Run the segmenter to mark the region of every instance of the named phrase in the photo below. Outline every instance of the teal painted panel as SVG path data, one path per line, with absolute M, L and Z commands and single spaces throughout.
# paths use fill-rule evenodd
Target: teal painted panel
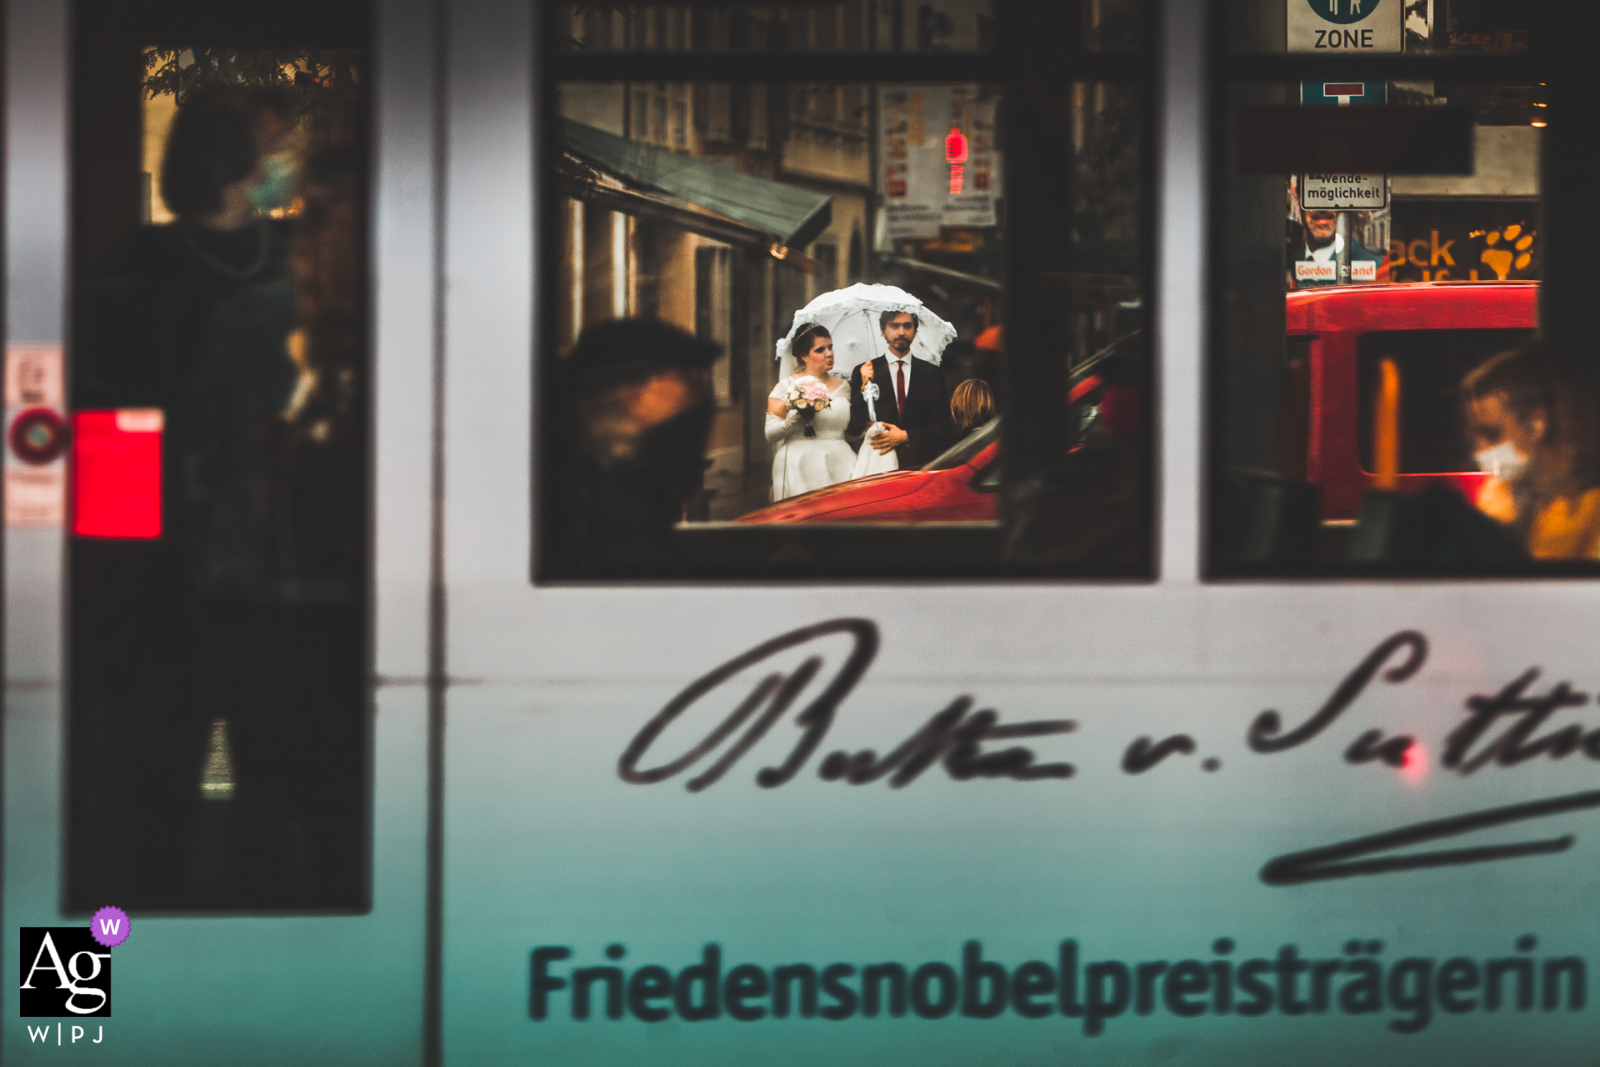
M 638 733 L 702 667 L 661 683 L 473 686 L 452 691 L 448 750 L 445 1015 L 448 1063 L 719 1064 L 1252 1063 L 1495 1063 L 1594 1064 L 1596 963 L 1600 948 L 1600 795 L 1556 813 L 1390 849 L 1375 856 L 1575 838 L 1565 850 L 1531 857 L 1274 885 L 1262 871 L 1276 857 L 1433 820 L 1600 788 L 1600 763 L 1577 752 L 1463 773 L 1440 766 L 1445 739 L 1466 720 L 1465 697 L 1496 692 L 1513 678 L 1443 651 L 1405 683 L 1372 682 L 1345 713 L 1308 741 L 1276 753 L 1252 751 L 1249 730 L 1264 708 L 1283 709 L 1282 734 L 1305 723 L 1360 657 L 1330 665 L 1325 678 L 1207 677 L 1163 682 L 1111 677 L 1069 685 L 1006 682 L 992 672 L 966 689 L 870 675 L 845 699 L 823 742 L 788 783 L 762 789 L 756 773 L 784 763 L 802 736 L 794 716 L 840 668 L 846 639 L 835 636 L 770 658 L 693 703 L 651 743 L 636 768 L 662 767 L 708 736 L 768 670 L 788 676 L 807 650 L 824 657 L 821 673 L 791 709 L 717 781 L 696 792 L 686 788 L 741 736 L 736 731 L 688 767 L 653 784 L 623 781 L 618 760 Z M 937 762 L 905 786 L 823 780 L 829 752 L 871 749 L 882 759 L 965 691 L 1007 723 L 1074 720 L 1072 733 L 984 742 L 985 750 L 1029 747 L 1039 763 L 1071 762 L 1072 778 L 956 780 Z M 776 967 L 828 968 L 857 1002 L 819 989 L 816 1015 L 803 1016 L 804 978 L 791 978 L 788 1017 L 773 1017 Z M 1345 760 L 1352 741 L 1374 728 L 1417 738 L 1409 767 Z M 1184 734 L 1196 744 L 1137 774 L 1122 766 L 1131 741 Z M 892 976 L 878 979 L 878 1014 L 865 1015 L 863 967 L 899 963 L 912 987 L 897 1015 Z M 574 970 L 616 966 L 621 1018 L 607 1018 L 611 975 L 596 970 L 587 981 L 588 1018 L 576 1004 Z M 989 1017 L 997 965 L 1028 994 Z M 1076 943 L 1075 999 L 1061 1000 L 1063 941 Z M 534 949 L 545 953 L 544 1019 L 533 1018 Z M 710 1012 L 702 971 L 715 944 L 722 996 Z M 1530 697 L 1565 677 L 1581 688 L 1581 665 L 1551 665 Z M 730 971 L 749 963 L 737 980 L 742 1021 L 729 1008 Z M 1575 708 L 1547 724 L 1600 726 Z M 961 988 L 949 1014 L 939 1015 L 951 976 Z M 1487 749 L 1511 722 L 1502 718 L 1472 751 Z M 1493 968 L 1501 1003 L 1490 1011 L 1485 983 Z M 1519 1001 L 1527 961 L 1531 1004 Z
M 75 1047 L 69 1038 L 74 1020 L 66 1019 L 60 1047 L 55 1044 L 54 1019 L 19 1019 L 16 982 L 4 983 L 4 1062 L 168 1067 L 178 1063 L 223 1063 L 267 1067 L 301 1065 L 403 1065 L 420 1063 L 424 925 L 425 703 L 422 687 L 379 691 L 375 746 L 373 908 L 364 916 L 156 917 L 133 914 L 130 938 L 112 950 L 112 1018 L 83 1021 L 90 1029 Z M 16 961 L 20 926 L 77 926 L 84 918 L 63 918 L 57 905 L 59 724 L 54 691 L 8 693 L 6 747 L 5 959 Z M 27 1028 L 50 1025 L 48 1043 Z

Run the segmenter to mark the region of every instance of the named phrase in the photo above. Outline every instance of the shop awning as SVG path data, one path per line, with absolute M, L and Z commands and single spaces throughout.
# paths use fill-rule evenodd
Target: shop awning
M 564 118 L 560 119 L 569 150 L 591 165 L 621 178 L 629 184 L 662 193 L 722 217 L 781 246 L 799 248 L 811 243 L 831 222 L 832 196 L 743 173 L 705 161 L 631 140 Z

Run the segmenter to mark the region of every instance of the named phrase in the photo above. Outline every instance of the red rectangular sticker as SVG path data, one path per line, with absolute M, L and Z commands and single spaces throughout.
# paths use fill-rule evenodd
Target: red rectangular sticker
M 156 409 L 80 411 L 73 416 L 72 465 L 72 532 L 79 537 L 154 539 L 162 534 L 161 465 L 163 413 Z

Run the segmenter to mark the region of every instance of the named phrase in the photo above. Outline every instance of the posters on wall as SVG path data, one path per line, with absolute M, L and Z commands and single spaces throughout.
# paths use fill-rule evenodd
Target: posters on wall
M 1392 280 L 1402 282 L 1528 280 L 1539 277 L 1537 200 L 1421 200 L 1401 199 L 1394 205 L 1392 235 L 1388 245 Z
M 1327 203 L 1326 191 L 1332 184 L 1328 179 L 1360 179 L 1382 190 L 1381 205 L 1369 210 L 1345 210 L 1352 247 L 1350 258 L 1351 275 L 1347 283 L 1371 283 L 1392 281 L 1385 252 L 1390 242 L 1391 210 L 1388 197 L 1389 182 L 1387 176 L 1319 175 L 1290 175 L 1288 182 L 1287 213 L 1287 287 L 1297 289 L 1337 284 L 1336 259 L 1342 237 L 1337 234 L 1336 209 Z M 1306 178 L 1314 180 L 1308 190 Z
M 978 85 L 900 86 L 879 89 L 879 192 L 884 202 L 884 235 L 885 239 L 938 237 L 941 227 L 990 227 L 997 224 L 995 204 L 999 191 L 999 160 L 995 144 L 996 97 L 983 97 Z

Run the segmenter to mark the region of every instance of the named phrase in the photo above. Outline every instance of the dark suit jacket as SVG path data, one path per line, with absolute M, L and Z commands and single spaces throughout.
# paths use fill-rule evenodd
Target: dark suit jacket
M 906 410 L 901 413 L 897 403 L 895 385 L 887 356 L 880 356 L 873 360 L 874 378 L 881 392 L 874 404 L 879 421 L 897 426 L 908 433 L 908 441 L 896 449 L 900 469 L 917 469 L 938 456 L 951 444 L 952 432 L 949 398 L 941 369 L 932 363 L 914 357 L 907 389 Z M 862 393 L 861 369 L 857 367 L 851 374 L 851 419 L 847 433 L 851 437 L 860 436 L 871 423 Z

